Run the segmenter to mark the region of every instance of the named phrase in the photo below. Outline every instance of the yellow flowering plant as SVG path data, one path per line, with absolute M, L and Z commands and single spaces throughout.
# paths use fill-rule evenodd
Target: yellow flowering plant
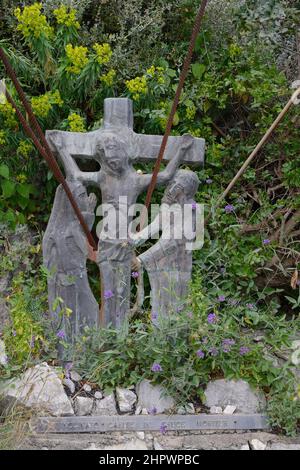
M 68 8 L 67 6 L 63 5 L 61 5 L 61 6 L 53 11 L 53 13 L 56 19 L 58 25 L 62 25 L 67 27 L 70 28 L 75 28 L 76 30 L 80 28 L 80 24 L 77 20 L 76 15 L 76 10 L 72 8 Z
M 86 47 L 80 46 L 74 46 L 71 44 L 67 44 L 65 48 L 66 55 L 68 64 L 66 68 L 66 69 L 69 73 L 78 75 L 84 68 L 87 64 L 89 60 L 87 56 L 88 50 Z
M 95 58 L 98 63 L 102 65 L 103 64 L 107 64 L 110 60 L 112 56 L 112 52 L 111 47 L 108 43 L 105 43 L 101 45 L 97 43 L 93 45 L 93 49 L 95 52 Z
M 105 74 L 104 74 L 100 77 L 100 81 L 106 85 L 107 87 L 111 87 L 113 85 L 116 74 L 116 71 L 113 69 L 112 69 Z
M 69 128 L 71 132 L 84 132 L 86 131 L 83 117 L 76 113 L 71 113 L 68 117 L 68 122 Z

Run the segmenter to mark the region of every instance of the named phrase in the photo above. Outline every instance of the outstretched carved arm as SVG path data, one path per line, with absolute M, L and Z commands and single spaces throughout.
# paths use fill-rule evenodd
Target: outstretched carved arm
M 194 139 L 191 135 L 185 133 L 182 137 L 180 146 L 176 153 L 173 157 L 169 162 L 164 170 L 158 173 L 156 185 L 163 185 L 167 183 L 172 179 L 185 155 L 191 147 L 193 145 Z M 152 174 L 145 175 L 139 175 L 140 181 L 140 185 L 144 191 L 148 187 L 150 183 L 152 178 Z
M 81 171 L 72 155 L 68 152 L 63 144 L 55 143 L 52 139 L 51 144 L 55 148 L 60 160 L 63 165 L 67 179 L 71 181 L 79 181 L 85 184 L 90 184 L 97 185 L 98 180 L 99 176 L 99 172 L 85 172 Z

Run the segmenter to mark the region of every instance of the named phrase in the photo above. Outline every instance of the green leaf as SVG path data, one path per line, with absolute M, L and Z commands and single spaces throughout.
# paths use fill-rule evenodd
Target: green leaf
M 3 195 L 6 198 L 10 198 L 15 192 L 15 184 L 12 182 L 8 180 L 6 180 L 1 183 L 1 184 Z
M 0 166 L 0 176 L 1 176 L 6 179 L 9 179 L 9 169 L 7 165 L 3 164 L 1 165 Z
M 30 186 L 28 184 L 24 183 L 25 184 L 19 184 L 16 189 L 17 189 L 17 191 L 23 198 L 28 199 L 29 199 L 30 190 Z
M 206 66 L 203 64 L 198 63 L 194 63 L 193 65 L 192 63 L 192 72 L 194 76 L 196 79 L 200 79 L 203 75 L 206 69 Z

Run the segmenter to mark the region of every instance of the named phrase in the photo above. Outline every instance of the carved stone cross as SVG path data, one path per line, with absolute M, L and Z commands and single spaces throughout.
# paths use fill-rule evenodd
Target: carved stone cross
M 53 130 L 46 133 L 47 140 L 54 153 L 58 155 L 64 166 L 67 179 L 71 181 L 81 183 L 85 186 L 95 186 L 101 190 L 102 204 L 109 205 L 112 211 L 117 210 L 118 214 L 118 219 L 124 222 L 123 226 L 130 222 L 128 208 L 135 204 L 139 195 L 147 189 L 152 178 L 152 174 L 141 174 L 134 169 L 133 164 L 137 162 L 155 161 L 157 157 L 162 140 L 162 136 L 138 134 L 133 131 L 133 116 L 132 101 L 126 98 L 109 98 L 104 101 L 104 120 L 102 128 L 93 132 L 83 133 L 66 132 Z M 127 241 L 128 232 L 126 228 L 125 242 L 120 233 L 124 233 L 123 227 L 118 227 L 118 234 L 106 236 L 99 235 L 99 249 L 97 261 L 100 269 L 102 284 L 102 305 L 100 317 L 102 324 L 106 325 L 120 326 L 129 311 L 130 291 L 131 263 L 134 252 L 133 248 Z M 205 140 L 186 135 L 181 137 L 169 137 L 165 155 L 166 168 L 158 174 L 157 185 L 165 185 L 169 183 L 181 163 L 200 166 L 204 160 Z M 100 171 L 89 172 L 81 171 L 76 163 L 77 158 L 86 160 L 93 159 L 100 163 Z M 126 206 L 120 202 L 120 197 L 127 200 Z M 85 308 L 83 304 L 77 311 L 84 312 Z
M 56 149 L 53 147 L 52 142 L 56 144 L 63 144 L 71 155 L 76 158 L 92 159 L 95 154 L 95 147 L 104 129 L 113 128 L 123 129 L 121 131 L 131 137 L 134 147 L 134 153 L 133 160 L 137 162 L 152 162 L 156 160 L 162 140 L 162 136 L 154 135 L 138 134 L 133 132 L 133 113 L 132 100 L 125 98 L 108 98 L 104 100 L 104 112 L 103 127 L 95 131 L 84 133 L 57 131 L 47 131 L 46 136 L 54 153 Z M 201 138 L 194 138 L 194 143 L 182 162 L 192 166 L 200 166 L 204 164 L 205 144 L 205 140 Z M 181 137 L 176 137 L 169 137 L 167 146 L 164 157 L 165 162 L 170 160 L 181 140 Z

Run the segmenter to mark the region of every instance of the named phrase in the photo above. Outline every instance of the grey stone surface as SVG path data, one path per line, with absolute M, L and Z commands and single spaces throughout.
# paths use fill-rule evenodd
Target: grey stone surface
M 148 448 L 145 442 L 139 439 L 133 439 L 123 444 L 115 445 L 104 447 L 104 450 L 110 451 L 119 450 L 148 450 Z
M 266 450 L 279 451 L 277 450 L 286 451 L 300 451 L 300 443 L 296 444 L 287 444 L 283 442 L 277 442 L 279 443 L 274 443 L 269 445 Z
M 152 385 L 149 380 L 144 380 L 137 386 L 138 404 L 142 409 L 146 408 L 148 411 L 156 407 L 157 413 L 162 413 L 166 411 L 171 410 L 175 405 L 173 398 L 167 395 L 162 387 L 158 385 Z
M 80 382 L 82 379 L 81 375 L 76 372 L 77 371 L 71 370 L 70 372 L 70 376 L 71 380 L 73 380 L 75 382 Z
M 10 316 L 9 309 L 7 303 L 1 293 L 0 294 L 0 332 L 1 334 L 6 324 L 7 325 L 8 324 L 10 320 Z
M 84 326 L 92 327 L 98 325 L 99 315 L 99 307 L 89 286 L 86 264 L 88 255 L 88 251 L 86 238 L 61 184 L 57 189 L 53 207 L 46 231 L 43 240 L 43 252 L 44 264 L 49 272 L 48 281 L 48 289 L 49 309 L 53 321 L 53 325 L 56 330 L 63 330 L 69 343 L 73 343 L 76 337 L 84 332 Z M 92 227 L 95 218 L 94 211 L 96 200 L 93 194 L 88 197 L 86 189 L 81 182 L 69 181 L 69 187 L 78 204 L 89 227 Z M 60 346 L 59 350 L 62 358 L 67 359 L 64 355 L 65 348 Z M 54 304 L 58 297 L 62 299 L 63 303 Z M 65 308 L 71 309 L 71 315 L 65 314 Z
M 68 378 L 64 378 L 63 381 L 63 385 L 67 387 L 71 394 L 74 394 L 75 390 L 75 386 L 74 382 L 70 379 Z
M 209 411 L 210 411 L 211 414 L 222 414 L 223 412 L 222 407 L 212 406 Z
M 111 416 L 116 415 L 119 413 L 117 411 L 115 398 L 113 394 L 111 394 L 100 400 L 95 400 L 94 409 L 93 407 L 92 414 L 94 416 L 98 416 L 102 415 Z
M 83 386 L 83 390 L 87 393 L 90 393 L 92 391 L 92 387 L 88 384 L 86 382 Z
M 254 439 L 259 439 L 261 442 L 268 443 L 267 450 L 274 447 L 274 450 L 286 450 L 298 450 L 300 443 L 300 438 L 293 439 L 264 432 L 258 432 L 252 433 L 248 432 L 238 433 L 217 433 L 215 432 L 208 434 L 208 431 L 198 432 L 169 432 L 164 435 L 158 432 L 145 435 L 145 441 L 149 450 L 154 448 L 154 439 L 166 450 L 189 450 L 193 449 L 198 450 L 225 450 L 232 449 L 240 451 L 242 446 L 249 447 L 247 443 Z M 136 439 L 136 433 L 123 432 L 116 432 L 93 434 L 50 434 L 44 433 L 40 434 L 22 435 L 20 442 L 14 442 L 15 448 L 41 450 L 44 446 L 51 450 L 83 450 L 92 447 L 103 449 L 108 446 L 123 444 L 129 441 Z
M 21 405 L 27 408 L 54 416 L 73 416 L 74 412 L 70 402 L 65 392 L 61 381 L 55 371 L 44 362 L 27 370 L 20 378 L 11 380 L 1 384 L 0 391 L 0 395 L 1 399 L 0 406 L 5 409 L 9 408 L 13 405 Z
M 264 450 L 266 450 L 267 446 L 268 445 L 264 443 L 258 439 L 254 439 L 250 441 L 250 446 L 251 450 L 259 451 Z
M 229 405 L 237 406 L 236 413 L 258 413 L 264 410 L 266 406 L 266 402 L 264 394 L 258 391 L 252 389 L 248 383 L 242 380 L 237 381 L 220 379 L 222 380 L 216 380 L 209 383 L 205 391 L 205 405 L 209 407 L 218 406 L 223 408 Z
M 117 387 L 116 390 L 116 395 L 118 404 L 120 411 L 120 412 L 125 413 L 131 412 L 133 411 L 133 407 L 137 400 L 137 398 L 136 394 L 132 391 L 131 390 Z
M 75 396 L 74 402 L 75 412 L 77 416 L 86 416 L 90 414 L 91 414 L 94 402 L 93 403 L 93 399 L 86 397 L 77 396 L 76 398 Z
M 234 414 L 234 411 L 235 413 L 237 407 L 232 405 L 227 405 L 224 410 L 223 413 L 226 415 L 230 415 Z
M 135 134 L 132 129 L 133 123 L 132 101 L 125 99 L 105 99 L 105 111 L 103 128 L 91 133 L 82 134 L 70 133 L 58 131 L 47 131 L 47 137 L 49 144 L 59 157 L 64 166 L 67 180 L 76 183 L 80 182 L 87 186 L 95 186 L 101 190 L 102 198 L 102 205 L 110 205 L 106 219 L 109 223 L 111 216 L 115 220 L 116 212 L 120 223 L 116 231 L 114 223 L 104 224 L 106 229 L 99 232 L 99 249 L 97 260 L 101 274 L 102 284 L 102 296 L 100 316 L 101 324 L 106 325 L 110 324 L 119 327 L 130 310 L 130 298 L 131 264 L 134 253 L 132 245 L 128 243 L 128 225 L 134 217 L 129 215 L 129 208 L 136 203 L 137 197 L 148 188 L 153 174 L 142 174 L 134 170 L 133 163 L 142 160 L 142 155 L 155 161 L 162 137 L 141 135 Z M 204 151 L 204 139 L 195 139 L 190 136 L 176 137 L 171 138 L 167 147 L 166 156 L 169 161 L 165 169 L 158 174 L 157 185 L 166 185 L 171 181 L 181 161 L 195 161 L 199 164 L 203 161 Z M 75 160 L 76 156 L 85 160 L 91 159 L 96 160 L 100 165 L 100 172 L 84 172 L 80 170 Z M 55 259 L 55 254 L 46 258 Z
M 132 235 L 133 243 L 138 246 L 144 243 L 149 238 L 153 238 L 161 232 L 161 236 L 158 242 L 153 245 L 149 249 L 138 256 L 138 260 L 147 271 L 151 287 L 152 320 L 158 324 L 160 316 L 182 309 L 187 295 L 192 272 L 192 243 L 196 236 L 196 207 L 193 211 L 194 198 L 199 186 L 199 179 L 194 172 L 186 170 L 178 170 L 165 191 L 159 213 L 153 222 L 141 231 Z M 166 220 L 170 220 L 170 225 L 166 224 Z M 183 224 L 183 210 L 185 210 Z M 190 207 L 190 213 L 186 208 Z M 139 278 L 143 278 L 142 272 Z
M 156 431 L 161 430 L 162 425 L 166 426 L 166 431 L 179 431 L 204 430 L 209 431 L 222 430 L 227 431 L 264 429 L 268 429 L 267 418 L 262 415 L 239 415 L 231 416 L 217 415 L 219 416 L 202 414 L 203 415 L 151 415 L 145 416 L 141 415 L 137 416 L 133 415 L 119 415 L 113 416 L 114 410 L 114 404 L 103 403 L 101 407 L 98 411 L 98 416 L 84 417 L 60 418 L 51 418 L 43 417 L 31 420 L 31 429 L 40 432 L 59 432 L 63 433 L 75 432 L 82 433 L 89 432 L 136 431 Z M 106 399 L 98 401 L 98 405 L 105 400 Z
M 6 365 L 8 361 L 8 357 L 7 357 L 5 344 L 3 340 L 0 340 L 0 365 L 4 366 L 5 365 Z

